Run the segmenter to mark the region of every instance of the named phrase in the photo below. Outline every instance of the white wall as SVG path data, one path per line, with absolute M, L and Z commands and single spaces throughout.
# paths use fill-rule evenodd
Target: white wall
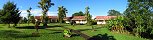
M 104 21 L 97 21 L 97 24 L 106 24 L 106 22 Z
M 75 21 L 77 25 L 78 24 L 86 24 L 88 22 L 86 21 L 78 20 L 80 21 Z
M 70 21 L 65 21 L 66 23 L 70 23 Z

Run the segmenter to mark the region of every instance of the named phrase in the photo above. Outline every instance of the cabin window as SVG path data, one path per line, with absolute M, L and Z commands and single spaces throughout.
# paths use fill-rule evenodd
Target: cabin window
M 103 22 L 103 20 L 99 20 L 99 22 Z

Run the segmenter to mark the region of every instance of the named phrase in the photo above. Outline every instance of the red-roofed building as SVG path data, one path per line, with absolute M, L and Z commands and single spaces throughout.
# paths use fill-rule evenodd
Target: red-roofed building
M 41 16 L 35 16 L 35 20 L 38 21 L 43 22 L 41 20 Z
M 49 22 L 57 22 L 58 17 L 56 16 L 48 16 L 49 20 Z M 35 20 L 37 21 L 37 20 L 42 22 L 42 20 L 41 16 L 35 16 Z
M 58 17 L 56 16 L 48 16 L 48 17 L 51 23 L 52 22 L 53 23 L 58 22 L 57 19 L 58 21 Z
M 111 19 L 116 18 L 116 16 L 96 16 L 95 20 L 97 21 L 97 24 L 106 24 L 106 20 L 107 21 Z
M 67 17 L 63 19 L 65 22 L 66 23 L 70 23 L 70 22 L 72 18 L 73 17 Z
M 86 24 L 87 22 L 85 16 L 74 16 L 71 20 L 76 22 L 76 24 Z

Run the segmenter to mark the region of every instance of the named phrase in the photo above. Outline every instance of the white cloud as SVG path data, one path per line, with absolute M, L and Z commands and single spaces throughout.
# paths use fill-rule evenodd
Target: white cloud
M 49 16 L 57 16 L 57 13 L 59 12 L 50 12 L 49 10 L 48 15 Z
M 35 16 L 41 16 L 42 14 L 42 10 L 40 9 L 33 9 L 32 11 L 31 9 L 31 14 Z M 46 15 L 51 16 L 57 16 L 57 13 L 59 12 L 55 12 L 50 11 L 46 12 L 49 14 Z M 21 16 L 26 17 L 27 17 L 27 11 L 25 10 L 21 10 L 22 12 L 21 11 Z

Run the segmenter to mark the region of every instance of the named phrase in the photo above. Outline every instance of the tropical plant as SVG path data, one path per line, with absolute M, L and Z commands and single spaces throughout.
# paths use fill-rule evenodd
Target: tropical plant
M 84 8 L 86 9 L 85 14 L 86 19 L 87 21 L 87 25 L 92 25 L 92 18 L 91 20 L 92 17 L 89 12 L 90 7 L 89 9 L 89 7 Z
M 138 36 L 145 35 L 141 33 L 145 33 L 152 34 L 153 30 L 153 22 L 151 14 L 153 13 L 151 13 L 153 10 L 152 11 L 153 7 L 153 1 L 151 0 L 128 0 L 128 7 L 124 13 L 125 17 L 126 17 L 126 21 L 125 21 L 127 26 L 125 26 L 129 28 L 128 31 L 133 32 L 134 32 L 134 35 Z
M 59 23 L 62 23 L 64 18 L 66 17 L 66 13 L 68 13 L 66 8 L 63 7 L 65 6 L 62 6 L 58 7 L 58 19 Z
M 39 6 L 38 7 L 42 9 L 43 18 L 42 16 L 43 22 L 43 26 L 46 27 L 47 27 L 47 20 L 45 19 L 49 19 L 47 17 L 47 12 L 48 12 L 50 7 L 55 4 L 50 2 L 52 1 L 50 0 L 40 0 L 42 1 L 38 2 Z
M 35 24 L 35 20 L 36 21 L 34 17 L 35 16 L 30 16 L 31 23 Z
M 112 31 L 117 31 L 121 33 L 124 31 L 124 17 L 122 16 L 117 16 L 117 17 L 112 19 L 108 21 L 109 29 Z
M 31 7 L 27 10 L 28 14 L 28 17 L 27 15 L 28 19 L 28 22 L 27 22 L 29 26 L 30 21 L 30 18 L 31 14 L 30 13 L 32 12 L 30 12 L 32 8 Z
M 22 20 L 22 23 L 27 23 L 28 19 L 24 17 Z

